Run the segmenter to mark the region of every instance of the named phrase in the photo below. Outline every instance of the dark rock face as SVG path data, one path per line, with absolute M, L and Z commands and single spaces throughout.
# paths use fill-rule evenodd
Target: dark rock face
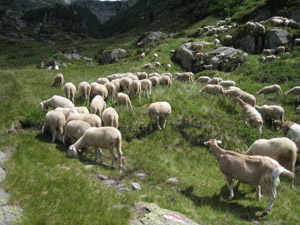
M 264 45 L 263 44 L 263 37 L 261 36 L 257 36 L 247 35 L 241 38 L 241 39 L 237 41 L 237 45 L 243 50 L 248 53 L 254 54 L 256 53 L 260 53 L 263 49 Z
M 156 31 L 158 32 L 154 32 L 148 35 L 144 38 L 142 40 L 138 41 L 136 45 L 139 47 L 142 47 L 150 43 L 153 43 L 161 39 L 162 38 L 166 37 L 166 34 L 162 33 L 164 32 Z
M 119 48 L 111 51 L 107 50 L 104 50 L 101 54 L 100 61 L 99 59 L 99 64 L 105 65 L 103 64 L 109 64 L 117 62 L 126 54 L 126 50 L 122 49 L 123 48 Z
M 265 40 L 265 44 L 266 48 L 273 49 L 276 47 L 282 46 L 288 44 L 290 40 L 288 36 L 289 34 L 290 33 L 286 30 L 280 29 L 275 28 L 277 29 L 273 29 L 267 32 L 266 31 Z

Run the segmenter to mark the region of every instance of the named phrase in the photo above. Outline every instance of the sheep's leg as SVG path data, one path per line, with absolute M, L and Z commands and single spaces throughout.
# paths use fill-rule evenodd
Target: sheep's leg
M 109 150 L 111 154 L 112 160 L 111 168 L 116 168 L 114 167 L 115 161 L 115 156 L 113 150 L 113 148 L 109 149 Z
M 261 188 L 259 184 L 257 187 L 257 191 L 256 196 L 257 200 L 261 200 L 260 199 L 262 195 L 261 194 Z
M 258 131 L 260 135 L 260 140 L 262 136 L 262 127 L 260 127 L 262 126 L 258 127 Z
M 264 211 L 265 214 L 269 213 L 273 205 L 275 198 L 273 194 L 270 198 L 268 205 Z
M 229 198 L 227 199 L 232 200 L 234 196 L 233 187 L 233 181 L 231 177 L 227 177 L 226 175 L 226 180 L 228 188 L 230 192 Z
M 95 154 L 95 158 L 94 160 L 96 163 L 97 159 L 98 154 L 99 156 L 99 160 L 100 158 L 100 152 L 98 147 L 96 145 L 94 148 Z
M 152 130 L 152 116 L 150 119 L 150 130 Z
M 52 142 L 55 142 L 56 137 L 57 133 L 55 129 L 54 132 L 52 129 Z
M 159 116 L 156 117 L 156 122 L 159 129 L 159 130 L 163 130 L 162 129 L 159 123 Z
M 164 129 L 167 121 L 168 116 L 166 115 L 164 119 L 163 127 Z

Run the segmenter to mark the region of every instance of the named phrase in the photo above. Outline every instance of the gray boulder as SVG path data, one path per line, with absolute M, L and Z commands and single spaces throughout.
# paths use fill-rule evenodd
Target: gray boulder
M 272 49 L 277 47 L 280 46 L 288 44 L 290 40 L 288 36 L 289 36 L 289 32 L 286 30 L 276 28 L 266 32 L 265 37 L 265 48 Z
M 153 43 L 157 41 L 166 36 L 163 32 L 159 31 L 155 32 L 154 32 L 148 35 L 142 39 L 143 40 L 138 41 L 136 45 L 140 47 L 144 46 L 150 43 Z
M 99 59 L 99 64 L 106 65 L 104 64 L 109 64 L 117 62 L 126 54 L 126 50 L 122 49 L 123 48 L 119 48 L 111 51 L 107 50 L 104 50 L 101 54 L 100 61 Z
M 250 35 L 245 35 L 245 36 L 241 38 L 241 39 L 237 41 L 237 46 L 241 48 L 244 51 L 248 53 L 254 54 L 256 53 L 260 53 L 263 49 L 263 40 L 262 36 L 258 36 L 258 37 Z

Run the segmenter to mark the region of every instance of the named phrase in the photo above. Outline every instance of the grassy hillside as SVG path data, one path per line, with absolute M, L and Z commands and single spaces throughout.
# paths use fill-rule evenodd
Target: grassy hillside
M 277 189 L 278 194 L 271 213 L 265 216 L 258 216 L 266 207 L 268 199 L 263 197 L 261 201 L 256 201 L 254 189 L 246 185 L 241 185 L 235 192 L 235 198 L 231 201 L 227 200 L 229 193 L 216 159 L 203 142 L 213 138 L 222 139 L 222 148 L 243 152 L 259 137 L 257 131 L 246 125 L 242 119 L 240 107 L 229 100 L 222 97 L 200 95 L 199 90 L 205 85 L 197 83 L 182 83 L 174 80 L 171 88 L 160 86 L 154 88 L 152 95 L 149 99 L 142 97 L 141 103 L 132 97 L 133 111 L 118 105 L 114 102 L 107 101 L 107 107 L 114 106 L 119 115 L 119 122 L 123 140 L 122 149 L 124 153 L 126 170 L 121 173 L 119 169 L 112 170 L 105 166 L 93 161 L 93 149 L 87 158 L 82 154 L 78 159 L 67 158 L 68 147 L 59 142 L 51 143 L 51 134 L 41 135 L 41 128 L 46 112 L 39 109 L 39 103 L 55 94 L 64 96 L 63 88 L 51 86 L 53 78 L 58 72 L 63 73 L 66 82 L 72 82 L 77 86 L 82 81 L 95 82 L 97 78 L 116 73 L 141 71 L 142 65 L 152 61 L 153 54 L 158 53 L 162 67 L 147 72 L 166 73 L 166 64 L 172 63 L 171 73 L 180 72 L 180 67 L 171 61 L 170 51 L 186 41 L 186 38 L 168 38 L 149 46 L 149 51 L 144 59 L 139 59 L 141 51 L 129 43 L 137 39 L 83 40 L 66 44 L 50 46 L 41 43 L 1 37 L 6 43 L 1 42 L 0 71 L 1 82 L 0 87 L 0 145 L 2 151 L 14 151 L 12 158 L 3 165 L 8 173 L 3 185 L 12 195 L 10 203 L 20 205 L 24 211 L 23 224 L 126 224 L 137 215 L 131 209 L 134 202 L 143 201 L 157 203 L 160 207 L 178 211 L 186 215 L 200 224 L 248 224 L 257 219 L 261 224 L 298 224 L 300 219 L 299 173 L 296 174 L 295 189 L 290 188 L 290 178 L 283 177 Z M 248 61 L 233 72 L 227 73 L 212 71 L 196 74 L 195 79 L 201 75 L 217 76 L 235 81 L 241 89 L 254 94 L 264 86 L 275 83 L 280 84 L 284 92 L 300 83 L 299 66 L 300 47 L 294 47 L 291 54 L 266 64 L 259 62 L 260 55 L 249 55 Z M 94 58 L 98 51 L 107 47 L 121 47 L 127 50 L 126 57 L 115 64 L 100 66 L 96 63 L 88 64 L 84 61 L 64 59 L 62 55 L 55 54 L 56 50 L 81 48 L 85 50 L 80 55 Z M 147 111 L 149 104 L 158 101 L 168 101 L 172 107 L 172 113 L 163 132 L 156 129 L 150 132 Z M 269 104 L 278 104 L 285 108 L 285 119 L 300 123 L 299 117 L 295 111 L 297 104 L 292 96 L 285 100 L 283 97 L 266 99 L 262 96 L 256 96 L 258 105 Z M 142 190 L 123 193 L 119 195 L 115 189 L 109 189 L 97 179 L 99 173 L 119 181 L 129 183 L 135 181 L 141 184 Z M 37 69 L 37 65 L 45 58 L 62 60 L 68 62 L 67 68 L 57 71 L 49 71 Z M 266 122 L 263 128 L 263 138 L 282 137 L 282 132 L 272 130 L 270 123 Z M 178 177 L 180 183 L 172 184 L 164 182 L 171 177 Z M 136 174 L 142 171 L 150 175 L 143 180 L 139 180 Z M 104 149 L 104 161 L 110 165 L 110 153 Z M 77 94 L 75 102 L 77 106 L 85 104 Z M 195 24 L 182 32 L 190 32 L 200 24 Z M 211 41 L 212 37 L 203 36 L 195 41 L 206 40 Z M 92 169 L 85 169 L 85 165 L 93 165 Z M 32 53 L 32 57 L 25 57 L 26 53 Z M 205 21 L 216 20 L 211 17 Z

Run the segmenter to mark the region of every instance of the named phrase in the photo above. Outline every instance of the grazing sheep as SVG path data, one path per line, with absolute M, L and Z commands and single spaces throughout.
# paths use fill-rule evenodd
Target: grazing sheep
M 239 97 L 245 102 L 251 105 L 251 106 L 255 106 L 256 104 L 256 100 L 255 96 L 240 89 L 241 88 L 233 87 L 232 86 L 228 89 L 230 90 L 226 90 L 225 93 L 227 96 L 228 94 L 232 97 L 231 98 Z
M 161 75 L 156 72 L 152 73 L 150 73 L 148 77 L 149 78 L 156 76 L 157 77 L 161 77 L 159 76 Z
M 274 55 L 269 55 L 265 57 L 265 61 L 268 62 L 272 61 L 276 59 L 276 56 Z
M 136 80 L 132 81 L 132 82 L 130 86 L 130 96 L 131 94 L 134 98 L 138 93 L 139 99 L 139 103 L 141 99 L 141 82 L 139 80 Z
M 156 62 L 155 65 L 156 69 L 157 68 L 161 66 L 161 63 L 160 62 Z
M 211 80 L 211 78 L 207 76 L 200 76 L 197 80 L 197 82 L 202 83 L 206 83 Z
M 76 92 L 76 88 L 74 84 L 70 82 L 67 82 L 64 86 L 64 90 L 66 97 L 72 101 L 74 103 L 75 94 Z
M 188 81 L 188 83 L 193 82 L 194 78 L 194 74 L 191 72 L 183 72 L 185 73 L 180 73 L 174 74 L 177 76 L 173 79 L 176 80 L 181 81 L 183 82 Z
M 230 35 L 226 35 L 224 40 L 226 40 L 224 41 L 228 44 L 231 44 L 233 37 Z
M 84 81 L 80 83 L 78 87 L 78 90 L 80 94 L 81 98 L 85 99 L 86 101 L 86 105 L 90 104 L 89 103 L 89 99 L 91 91 L 91 87 L 89 83 L 85 81 Z
M 201 44 L 198 44 L 194 45 L 195 52 L 196 51 L 201 51 L 203 49 L 203 45 Z
M 276 188 L 279 184 L 280 180 L 279 177 L 281 174 L 285 174 L 294 177 L 294 174 L 283 167 L 275 160 L 269 157 L 263 156 L 252 156 L 240 154 L 236 152 L 232 151 L 225 150 L 220 148 L 216 140 L 214 139 L 203 143 L 209 146 L 217 160 L 219 161 L 219 167 L 221 171 L 225 176 L 226 180 L 230 192 L 229 199 L 232 200 L 234 196 L 233 187 L 233 179 L 236 179 L 243 183 L 250 185 L 256 186 L 258 189 L 258 193 L 257 197 L 260 198 L 260 188 L 262 189 L 264 194 L 271 197 L 270 198 L 268 205 L 264 211 L 264 213 L 268 213 L 271 209 L 273 205 L 276 195 Z
M 213 69 L 213 65 L 211 64 L 207 65 L 203 65 L 203 69 L 206 70 L 212 70 Z
M 288 91 L 284 93 L 284 97 L 287 98 L 289 94 L 290 96 L 290 94 L 299 95 L 300 93 L 300 86 L 296 86 L 294 87 Z
M 84 60 L 88 63 L 92 63 L 92 58 L 84 57 Z
M 161 76 L 159 79 L 159 84 L 163 86 L 164 85 L 166 85 L 170 88 L 172 85 L 172 81 L 170 77 L 168 76 Z
M 224 87 L 236 86 L 236 82 L 231 80 L 227 80 L 223 81 L 219 81 L 221 82 L 219 84 Z
M 258 90 L 257 95 L 264 94 L 265 98 L 266 98 L 267 95 L 272 93 L 276 93 L 276 96 L 279 96 L 279 91 L 282 95 L 283 93 L 281 87 L 277 84 L 273 85 L 267 86 L 263 88 L 259 91 Z
M 41 110 L 46 109 L 47 111 L 48 107 L 53 107 L 54 109 L 58 107 L 67 108 L 73 108 L 74 106 L 74 104 L 68 99 L 64 97 L 56 95 L 54 95 L 49 99 L 45 100 L 40 103 L 40 106 Z
M 90 127 L 101 127 L 101 120 L 99 116 L 95 114 L 71 114 L 68 118 L 66 122 L 67 125 L 70 121 L 75 120 L 79 120 L 87 122 L 92 126 Z
M 300 38 L 297 38 L 294 40 L 294 44 L 295 46 L 300 44 Z
M 144 64 L 142 68 L 144 70 L 149 69 L 153 69 L 153 67 L 151 63 L 146 63 L 148 64 Z
M 204 53 L 200 52 L 199 52 L 195 54 L 195 58 L 196 60 L 199 59 L 201 61 L 203 61 L 204 55 Z
M 96 82 L 99 84 L 102 84 L 103 85 L 109 82 L 109 79 L 107 78 L 98 78 Z
M 59 73 L 60 74 L 57 74 L 54 78 L 52 85 L 53 86 L 62 86 L 64 83 L 64 78 L 63 74 Z
M 173 49 L 171 49 L 170 52 L 171 54 L 175 54 L 176 51 Z
M 215 40 L 214 38 L 214 45 L 217 47 L 221 46 L 220 45 L 220 40 L 216 38 Z
M 218 95 L 219 97 L 219 94 L 224 94 L 224 90 L 222 86 L 217 84 L 207 84 L 206 86 L 202 88 L 199 92 L 201 94 L 205 93 L 213 95 Z
M 159 130 L 163 130 L 162 129 L 159 123 L 160 118 L 162 118 L 163 124 L 163 128 L 165 128 L 167 118 L 171 113 L 171 105 L 167 102 L 157 102 L 150 104 L 148 108 L 148 115 L 150 118 L 150 130 L 152 130 L 152 119 L 155 119 Z
M 279 119 L 280 121 L 284 121 L 284 110 L 281 106 L 273 105 L 266 105 L 260 106 L 256 105 L 255 108 L 261 115 L 263 119 L 269 119 L 274 120 Z
M 85 131 L 91 127 L 90 124 L 84 121 L 78 120 L 72 120 L 66 124 L 64 131 L 63 139 L 62 139 L 64 146 L 65 146 L 67 142 L 69 142 L 73 144 L 75 142 L 85 133 Z
M 253 22 L 249 21 L 244 25 L 246 29 L 250 32 L 254 32 L 256 28 L 256 24 Z
M 153 56 L 154 56 L 154 60 L 153 61 L 157 60 L 158 56 L 159 55 L 155 53 Z
M 74 107 L 76 111 L 80 114 L 89 114 L 89 109 L 88 111 L 87 107 L 83 106 L 79 106 L 81 107 Z
M 275 49 L 277 54 L 284 53 L 285 51 L 285 47 L 284 46 L 280 46 Z
M 141 53 L 140 57 L 142 60 L 145 56 L 145 53 L 143 53 L 145 52 Z
M 257 129 L 260 135 L 260 139 L 262 135 L 262 133 L 263 119 L 259 112 L 251 105 L 243 101 L 241 98 L 237 97 L 236 96 L 235 100 L 239 103 L 242 108 L 242 116 L 246 124 L 250 123 L 249 124 L 250 126 Z
M 151 81 L 152 85 L 152 87 L 154 87 L 158 85 L 159 85 L 159 77 L 155 76 L 151 77 L 148 79 Z
M 127 77 L 125 77 L 121 79 L 120 82 L 120 87 L 125 93 L 125 90 L 128 94 L 129 92 L 130 86 L 132 82 L 132 79 Z
M 136 76 L 137 76 L 139 80 L 147 79 L 148 78 L 148 74 L 145 72 L 136 72 Z
M 263 49 L 263 54 L 269 56 L 270 56 L 272 52 L 271 53 L 271 49 Z
M 65 116 L 62 112 L 54 110 L 50 110 L 46 115 L 45 118 L 44 123 L 42 127 L 42 134 L 44 134 L 47 129 L 50 128 L 52 135 L 52 142 L 54 142 L 56 138 L 60 141 L 64 130 L 65 122 Z
M 102 96 L 103 99 L 106 99 L 108 95 L 108 91 L 105 85 L 101 84 L 98 84 L 94 89 L 93 95 L 95 96 L 98 95 Z
M 146 95 L 147 97 L 148 99 L 151 94 L 152 88 L 152 83 L 150 79 L 152 78 L 148 79 L 141 80 L 141 89 L 144 93 L 144 97 Z M 157 79 L 159 79 L 158 76 Z
M 172 64 L 167 64 L 167 69 L 170 70 L 172 66 L 170 65 Z
M 116 91 L 117 93 L 120 89 L 120 79 L 116 79 L 111 81 L 114 85 L 115 83 L 116 89 Z
M 110 82 L 109 82 L 105 84 L 105 86 L 108 92 L 108 96 L 110 97 L 111 102 L 113 101 L 116 94 L 117 93 L 116 86 L 114 83 Z
M 122 156 L 123 154 L 121 148 L 122 143 L 122 139 L 121 134 L 119 130 L 113 127 L 103 127 L 99 128 L 90 128 L 85 132 L 81 138 L 77 140 L 74 144 L 69 147 L 68 152 L 68 156 L 71 157 L 78 157 L 78 150 L 84 147 L 88 147 L 90 146 L 94 147 L 95 153 L 95 162 L 97 159 L 97 155 L 98 155 L 101 163 L 103 163 L 103 161 L 100 154 L 99 148 L 109 149 L 109 150 L 111 154 L 111 159 L 112 161 L 111 168 L 114 168 L 114 164 L 117 157 L 114 153 L 113 148 L 116 147 L 117 149 L 119 161 L 119 166 L 120 170 L 123 167 L 122 162 Z M 87 152 L 88 154 L 88 149 Z
M 223 79 L 218 77 L 214 77 L 208 81 L 207 84 L 219 84 L 222 80 Z
M 258 34 L 265 34 L 266 30 L 264 26 L 262 24 L 255 22 L 256 27 L 255 32 Z
M 102 120 L 104 124 L 104 126 L 110 126 L 114 127 L 118 129 L 119 119 L 119 118 L 118 114 L 114 108 L 110 107 L 106 109 L 103 112 L 102 116 Z
M 93 99 L 91 103 L 90 108 L 91 114 L 95 114 L 99 116 L 100 118 L 101 116 L 102 110 L 106 108 L 106 104 L 103 97 L 99 95 L 96 95 Z
M 282 166 L 286 168 L 291 170 L 292 173 L 296 172 L 295 171 L 295 164 L 297 159 L 298 149 L 296 145 L 293 141 L 288 138 L 283 137 L 283 138 L 261 139 L 258 140 L 254 142 L 251 146 L 245 153 L 247 155 L 255 155 L 266 156 L 270 157 L 274 159 Z M 294 176 L 292 180 L 291 187 L 295 186 L 294 185 Z
M 283 130 L 282 131 L 283 135 L 289 138 L 296 143 L 296 144 L 299 150 L 300 146 L 300 125 L 291 121 L 289 121 L 283 122 L 279 120 L 275 120 L 274 122 L 273 120 L 273 126 L 276 131 L 278 127 Z
M 118 104 L 121 104 L 126 105 L 127 108 L 129 106 L 131 109 L 132 110 L 133 110 L 129 96 L 126 94 L 121 92 L 117 94 L 117 100 Z
M 66 121 L 70 115 L 73 114 L 78 114 L 77 110 L 74 108 L 66 108 L 59 107 L 55 108 L 55 111 L 59 111 L 63 113 L 65 116 Z
M 97 85 L 98 87 L 99 83 L 95 82 L 93 82 L 90 84 L 91 88 L 91 95 L 94 95 L 94 91 Z

